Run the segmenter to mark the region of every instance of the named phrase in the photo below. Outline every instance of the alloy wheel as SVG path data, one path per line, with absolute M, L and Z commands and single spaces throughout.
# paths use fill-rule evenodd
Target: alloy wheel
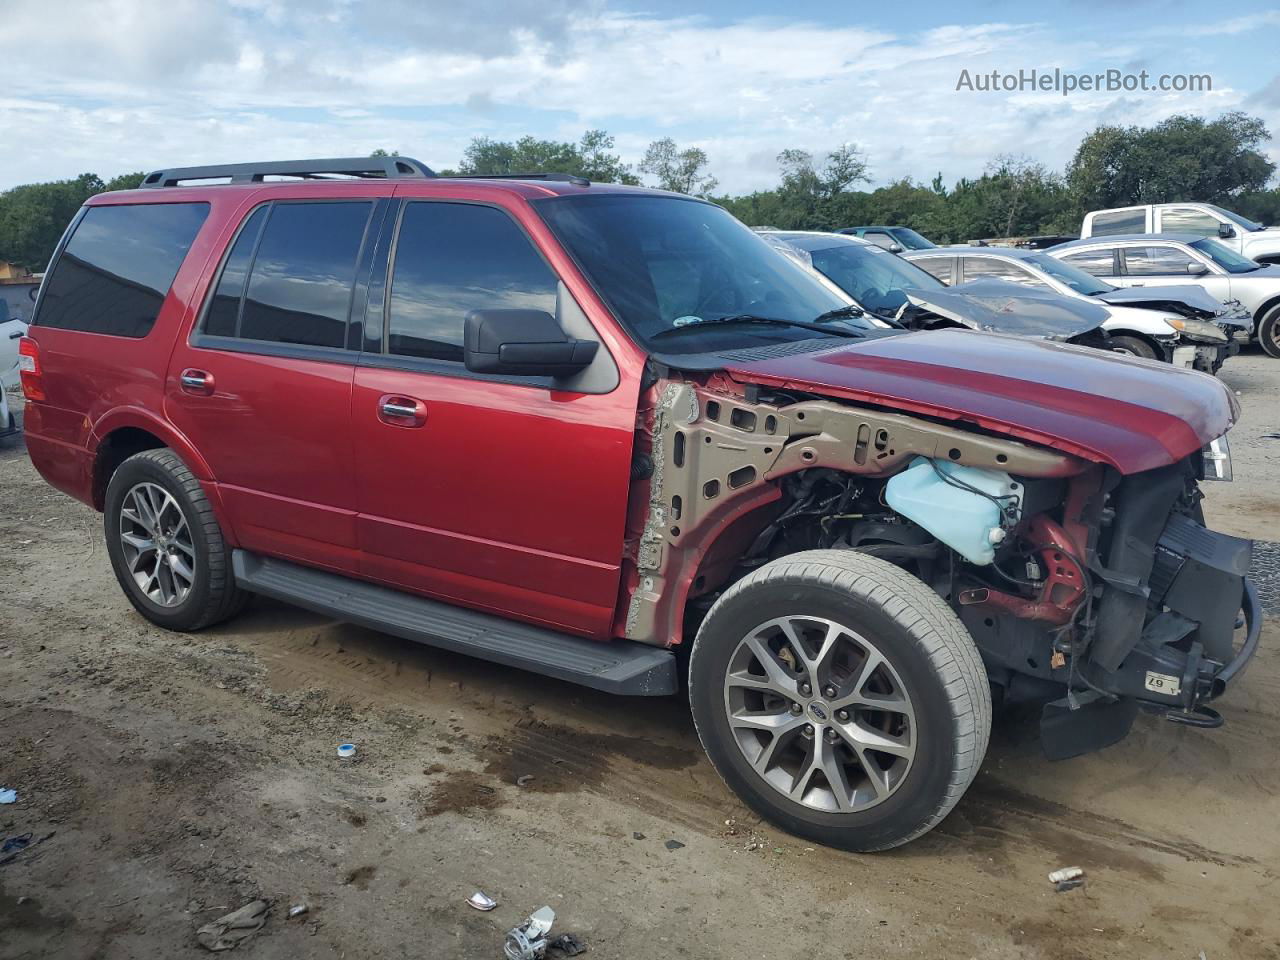
M 126 566 L 139 590 L 154 604 L 168 609 L 180 605 L 191 591 L 196 575 L 196 553 L 187 519 L 177 501 L 167 490 L 155 483 L 143 482 L 133 486 L 124 496 L 119 513 L 119 537 Z
M 730 729 L 743 756 L 762 780 L 790 800 L 825 813 L 850 813 L 869 808 L 889 798 L 905 780 L 916 752 L 916 725 L 911 697 L 896 670 L 870 640 L 844 625 L 820 617 L 790 616 L 764 622 L 741 640 L 730 659 L 724 685 L 724 704 Z

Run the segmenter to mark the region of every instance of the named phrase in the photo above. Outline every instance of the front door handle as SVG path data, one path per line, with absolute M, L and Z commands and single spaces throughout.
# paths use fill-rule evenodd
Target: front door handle
M 427 417 L 426 406 L 420 399 L 401 395 L 383 395 L 378 402 L 378 416 L 381 421 L 393 426 L 417 428 L 425 425 Z
M 180 385 L 183 392 L 188 394 L 200 396 L 211 396 L 214 392 L 214 379 L 212 375 L 205 371 L 192 368 L 187 368 L 180 373 Z

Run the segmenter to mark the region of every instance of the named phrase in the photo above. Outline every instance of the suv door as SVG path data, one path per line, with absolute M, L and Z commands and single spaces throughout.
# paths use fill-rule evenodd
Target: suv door
M 366 234 L 389 201 L 343 199 L 339 200 L 280 200 L 259 205 L 246 217 L 222 263 L 194 331 L 173 353 L 166 385 L 167 410 L 173 422 L 207 458 L 238 544 L 247 549 L 347 571 L 356 570 L 355 497 L 350 417 L 351 384 L 358 352 L 347 345 L 350 303 Z
M 386 283 L 371 284 L 363 356 L 357 369 L 352 403 L 357 483 L 360 497 L 359 536 L 367 576 L 414 592 L 586 635 L 609 636 L 618 595 L 638 389 L 636 382 L 619 389 L 617 367 L 600 344 L 614 378 L 595 392 L 568 389 L 546 378 L 474 374 L 463 366 L 463 320 L 472 309 L 525 308 L 553 313 L 574 336 L 593 335 L 592 327 L 528 234 L 505 209 L 474 202 L 408 199 L 402 202 Z

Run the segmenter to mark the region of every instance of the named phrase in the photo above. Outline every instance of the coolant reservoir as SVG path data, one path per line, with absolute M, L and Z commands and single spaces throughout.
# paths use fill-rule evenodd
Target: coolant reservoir
M 992 498 L 1020 512 L 1022 488 L 1007 473 L 964 466 L 945 461 L 916 458 L 908 469 L 892 477 L 886 484 L 885 500 L 893 510 L 924 528 L 971 563 L 984 565 L 993 562 L 995 549 L 1004 537 L 1001 510 Z M 934 465 L 949 477 L 982 493 L 951 484 L 938 475 Z

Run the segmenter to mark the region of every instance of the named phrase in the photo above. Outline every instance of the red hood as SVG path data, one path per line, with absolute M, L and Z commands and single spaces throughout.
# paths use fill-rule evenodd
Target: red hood
M 948 419 L 974 422 L 985 428 L 1113 466 L 1125 475 L 1175 463 L 1227 431 L 1236 417 L 1235 401 L 1224 385 L 1208 375 L 1086 348 L 957 330 L 940 330 L 893 336 L 818 352 L 733 364 L 724 368 L 735 380 L 834 396 Z

